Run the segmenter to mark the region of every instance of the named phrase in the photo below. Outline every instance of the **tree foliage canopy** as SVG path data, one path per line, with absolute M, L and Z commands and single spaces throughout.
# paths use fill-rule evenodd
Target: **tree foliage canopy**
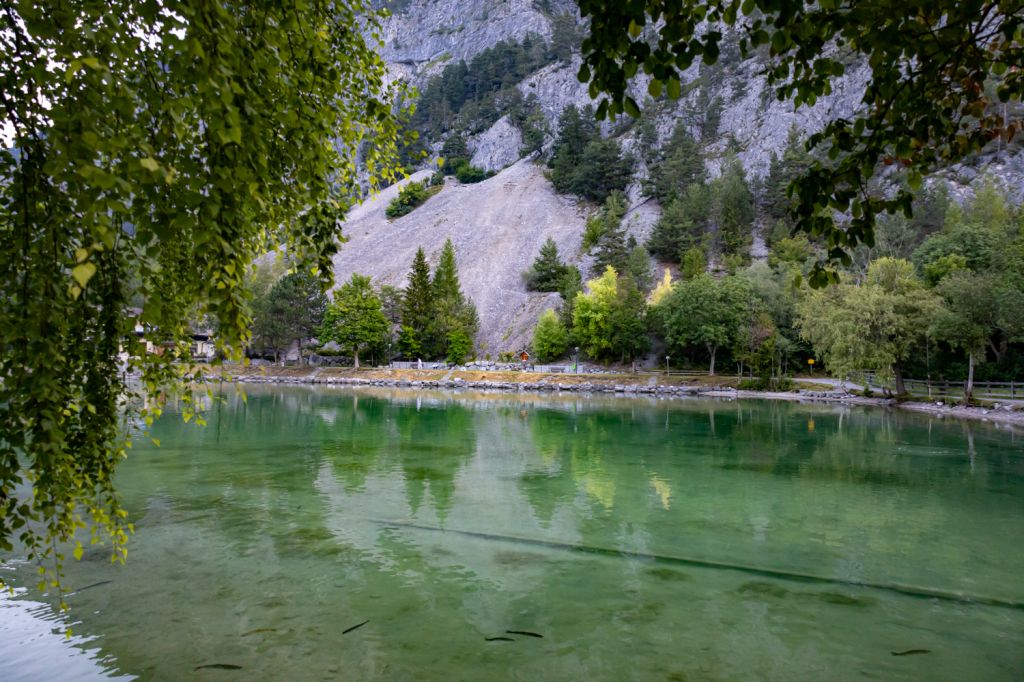
M 362 350 L 370 346 L 382 344 L 389 327 L 388 321 L 384 314 L 381 302 L 372 286 L 370 277 L 353 273 L 350 279 L 337 289 L 325 313 L 319 339 L 322 342 L 333 341 L 352 353 L 354 367 L 359 368 L 359 355 Z
M 714 64 L 723 48 L 728 30 L 738 31 L 741 55 L 763 54 L 767 79 L 780 100 L 792 100 L 796 106 L 811 105 L 832 91 L 833 82 L 847 72 L 847 64 L 861 59 L 871 70 L 859 110 L 853 117 L 834 120 L 810 138 L 809 145 L 827 152 L 828 160 L 814 160 L 790 188 L 798 199 L 793 212 L 798 229 L 823 238 L 828 249 L 810 276 L 815 286 L 836 280 L 835 263 L 849 263 L 849 251 L 861 243 L 873 244 L 875 217 L 881 212 L 911 211 L 912 192 L 925 173 L 984 148 L 992 139 L 1011 139 L 1021 126 L 1019 118 L 1006 119 L 1000 103 L 1021 102 L 1024 84 L 1024 8 L 1018 0 L 932 0 L 926 3 L 885 0 L 845 3 L 832 0 L 814 3 L 792 0 L 721 0 L 676 2 L 668 0 L 578 0 L 582 16 L 590 20 L 590 33 L 582 45 L 584 60 L 577 77 L 589 83 L 591 97 L 606 94 L 595 112 L 599 119 L 624 112 L 637 117 L 640 109 L 626 88 L 640 70 L 651 76 L 650 95 L 681 96 L 683 72 L 694 63 Z M 906 168 L 910 187 L 888 197 L 873 196 L 867 184 L 886 165 Z M 839 225 L 837 215 L 850 216 Z
M 296 255 L 298 268 L 315 269 L 326 285 L 344 211 L 360 193 L 356 153 L 371 180 L 391 179 L 398 124 L 385 65 L 371 47 L 379 32 L 375 17 L 364 0 L 292 4 L 184 0 L 176 3 L 80 0 L 4 3 L 0 19 L 0 103 L 5 141 L 0 156 L 0 449 L 0 549 L 10 549 L 16 535 L 32 560 L 53 559 L 50 580 L 56 582 L 62 556 L 53 548 L 72 537 L 76 528 L 91 522 L 95 533 L 112 538 L 116 555 L 123 557 L 128 528 L 112 482 L 116 463 L 125 456 L 128 436 L 121 428 L 129 375 L 137 372 L 152 406 L 181 370 L 171 361 L 187 356 L 189 321 L 206 316 L 215 319 L 221 351 L 237 358 L 248 337 L 250 315 L 247 273 L 255 256 L 281 246 Z M 168 348 L 162 356 L 141 354 L 135 324 L 144 324 L 146 338 Z M 16 491 L 25 482 L 34 488 L 30 498 Z
M 274 284 L 266 295 L 255 299 L 252 330 L 253 338 L 266 349 L 272 349 L 276 355 L 278 351 L 284 350 L 293 342 L 297 342 L 301 356 L 302 342 L 314 336 L 321 324 L 328 303 L 319 280 L 304 270 L 287 275 Z

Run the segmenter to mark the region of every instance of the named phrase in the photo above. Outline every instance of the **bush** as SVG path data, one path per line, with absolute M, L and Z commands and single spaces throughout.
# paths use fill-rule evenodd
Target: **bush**
M 774 391 L 781 392 L 787 392 L 793 390 L 795 384 L 789 376 L 773 378 L 762 377 L 747 379 L 740 382 L 738 387 L 741 390 Z
M 451 332 L 447 335 L 448 346 L 446 359 L 449 364 L 459 365 L 463 363 L 466 357 L 472 351 L 472 342 L 467 334 L 463 330 L 459 329 Z
M 569 343 L 568 333 L 553 309 L 548 309 L 541 316 L 535 329 L 533 339 L 533 349 L 538 359 L 542 362 L 549 362 L 562 356 L 567 350 Z
M 467 163 L 463 163 L 457 167 L 455 174 L 460 183 L 469 184 L 477 183 L 490 177 L 487 171 Z
M 424 202 L 429 196 L 423 183 L 419 182 L 410 182 L 400 190 L 399 194 L 388 206 L 385 211 L 387 218 L 394 218 L 406 215 Z

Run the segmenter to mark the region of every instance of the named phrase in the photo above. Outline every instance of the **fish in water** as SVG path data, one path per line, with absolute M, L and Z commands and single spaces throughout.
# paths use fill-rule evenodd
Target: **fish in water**
M 485 637 L 485 641 L 491 642 L 496 641 L 510 641 L 508 642 L 516 641 L 512 638 L 503 636 L 498 636 L 494 637 Z
M 529 631 L 511 630 L 505 630 L 509 634 L 514 634 L 527 636 L 537 638 L 543 638 L 543 635 Z
M 344 630 L 341 634 L 347 634 L 361 627 L 369 622 L 368 618 L 367 620 L 363 621 Z
M 910 649 L 905 651 L 895 652 L 897 651 L 890 652 L 894 656 L 902 656 L 931 653 L 931 651 L 927 649 Z
M 203 669 L 237 670 L 241 670 L 242 666 L 231 664 L 216 663 L 212 664 L 206 664 L 195 667 L 194 670 L 197 671 Z
M 111 583 L 111 580 L 104 580 L 86 586 L 72 592 L 68 596 L 74 595 L 86 590 L 96 587 Z
M 264 627 L 262 628 L 257 628 L 246 632 L 241 635 L 243 637 L 259 633 L 268 632 L 277 632 L 276 628 Z

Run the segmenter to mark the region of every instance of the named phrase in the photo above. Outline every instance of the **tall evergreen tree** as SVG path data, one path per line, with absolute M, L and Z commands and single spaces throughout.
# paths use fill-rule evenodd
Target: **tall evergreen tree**
M 449 344 L 455 340 L 460 344 L 467 338 L 471 346 L 477 334 L 479 323 L 475 306 L 463 294 L 459 280 L 454 246 L 449 238 L 443 248 L 432 280 L 433 312 L 428 326 L 427 339 L 427 351 L 433 357 L 448 357 Z
M 560 115 L 557 136 L 549 165 L 552 169 L 552 183 L 559 192 L 572 192 L 572 181 L 581 162 L 584 150 L 589 142 L 595 139 L 598 135 L 592 112 L 588 106 L 582 113 L 574 105 L 568 105 Z
M 657 199 L 663 206 L 675 199 L 680 198 L 691 184 L 703 184 L 705 178 L 704 159 L 697 141 L 690 135 L 684 122 L 680 121 L 676 126 L 670 138 L 660 151 L 659 157 L 652 165 L 649 179 L 645 184 L 645 191 Z
M 682 196 L 671 199 L 664 209 L 655 226 L 647 243 L 648 250 L 662 262 L 678 262 L 686 251 L 702 243 L 707 227 L 709 193 L 707 187 L 699 184 L 691 184 Z
M 426 343 L 434 306 L 434 298 L 429 266 L 423 249 L 419 248 L 415 255 L 404 292 L 402 304 L 400 345 L 403 355 L 409 358 L 418 357 L 426 351 Z
M 524 279 L 528 290 L 532 291 L 551 292 L 557 291 L 562 279 L 568 271 L 568 267 L 560 258 L 557 246 L 553 239 L 549 237 L 542 246 L 539 254 L 528 271 L 524 272 Z
M 791 182 L 804 174 L 814 160 L 806 150 L 797 129 L 794 125 L 789 131 L 785 148 L 781 157 L 775 154 L 772 155 L 767 176 L 764 181 L 764 209 L 768 216 L 774 220 L 782 220 L 788 228 L 793 226 L 790 210 L 795 202 L 788 195 L 788 188 Z
M 277 282 L 262 301 L 257 304 L 254 325 L 254 335 L 273 349 L 276 358 L 278 353 L 294 342 L 297 346 L 300 364 L 303 360 L 302 351 L 303 343 L 314 336 L 320 327 L 327 304 L 327 298 L 318 282 L 306 269 L 286 276 Z
M 622 219 L 625 213 L 626 202 L 625 196 L 620 193 L 614 193 L 608 197 L 603 212 L 603 232 L 598 240 L 594 268 L 595 273 L 603 273 L 608 266 L 612 267 L 618 272 L 625 272 L 628 268 L 629 252 L 625 232 L 622 226 Z
M 631 236 L 629 241 L 632 245 L 628 255 L 626 272 L 642 292 L 649 292 L 653 284 L 653 275 L 651 270 L 650 259 L 649 255 L 646 249 L 636 244 L 635 239 Z
M 582 291 L 582 276 L 578 268 L 574 266 L 570 266 L 560 282 L 558 291 L 562 300 L 562 304 L 559 314 L 562 323 L 570 335 L 570 343 L 572 339 L 574 302 L 575 304 L 576 295 Z
M 713 207 L 713 215 L 717 225 L 719 238 L 723 251 L 728 254 L 741 254 L 747 249 L 753 228 L 754 210 L 753 198 L 742 167 L 738 159 L 733 158 L 724 168 L 721 176 L 712 183 Z
M 634 160 L 631 156 L 624 155 L 617 140 L 595 137 L 585 147 L 577 165 L 572 170 L 572 176 L 567 185 L 569 192 L 596 202 L 603 202 L 611 193 L 624 191 L 631 177 Z

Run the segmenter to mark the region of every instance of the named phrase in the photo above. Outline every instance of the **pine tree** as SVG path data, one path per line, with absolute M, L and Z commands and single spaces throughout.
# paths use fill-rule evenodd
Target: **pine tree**
M 408 278 L 408 282 L 403 295 L 401 320 L 402 326 L 400 345 L 405 356 L 411 359 L 414 351 L 425 352 L 429 326 L 433 315 L 434 299 L 429 267 L 423 249 L 419 248 L 416 252 Z
M 571 341 L 573 326 L 573 312 L 576 295 L 582 291 L 582 276 L 578 268 L 574 266 L 569 266 L 567 271 L 560 282 L 558 291 L 562 300 L 562 305 L 560 311 L 560 318 L 563 325 L 569 333 Z
M 539 254 L 528 271 L 524 273 L 527 289 L 531 291 L 552 292 L 557 291 L 561 281 L 568 270 L 568 266 L 560 259 L 557 246 L 553 239 L 549 237 L 542 246 Z
M 433 357 L 444 357 L 449 355 L 449 345 L 453 338 L 459 339 L 458 335 L 452 336 L 457 332 L 461 333 L 471 344 L 478 331 L 479 323 L 475 306 L 463 294 L 459 280 L 454 246 L 449 238 L 442 249 L 441 255 L 431 283 L 433 302 L 433 310 L 428 326 L 426 346 L 427 352 Z
M 784 221 L 787 227 L 793 227 L 789 211 L 794 202 L 787 194 L 789 185 L 794 179 L 803 175 L 812 162 L 812 158 L 806 150 L 795 126 L 790 128 L 782 157 L 772 154 L 768 175 L 764 180 L 764 208 L 769 217 L 778 220 Z
M 650 290 L 653 283 L 653 277 L 650 264 L 650 258 L 646 249 L 636 244 L 634 239 L 631 236 L 630 240 L 633 244 L 628 256 L 626 272 L 636 285 L 642 292 L 646 292 Z
M 645 191 L 657 199 L 664 206 L 673 200 L 681 197 L 691 184 L 703 184 L 705 177 L 704 160 L 699 146 L 696 141 L 689 133 L 684 122 L 678 122 L 670 138 L 661 150 L 659 159 L 653 165 L 650 172 L 650 178 L 645 184 Z
M 549 165 L 552 169 L 552 183 L 559 192 L 571 192 L 571 184 L 580 165 L 584 150 L 589 142 L 598 136 L 590 107 L 585 108 L 582 113 L 574 105 L 569 105 L 563 111 L 559 119 L 558 133 Z
M 691 184 L 682 196 L 669 202 L 655 226 L 647 243 L 648 250 L 662 262 L 678 262 L 685 251 L 702 242 L 707 226 L 707 206 L 709 199 L 709 193 L 705 185 Z
M 595 137 L 584 148 L 577 165 L 572 169 L 572 177 L 568 180 L 567 191 L 595 202 L 603 202 L 612 192 L 623 192 L 631 179 L 634 160 L 631 156 L 623 154 L 619 143 L 615 140 Z
M 712 187 L 714 212 L 721 244 L 724 252 L 728 254 L 740 254 L 745 251 L 748 245 L 753 226 L 754 212 L 753 197 L 746 180 L 742 165 L 735 157 L 724 169 L 722 176 L 715 180 Z
M 308 271 L 303 270 L 285 276 L 272 287 L 265 298 L 257 302 L 253 334 L 274 351 L 276 361 L 278 351 L 285 349 L 294 342 L 297 346 L 301 365 L 303 343 L 314 335 L 321 324 L 328 300 L 319 283 Z
M 604 225 L 603 232 L 597 244 L 594 269 L 595 273 L 603 273 L 608 266 L 612 267 L 618 272 L 625 272 L 628 266 L 629 250 L 627 245 L 625 232 L 621 225 L 622 218 L 625 213 L 625 197 L 620 193 L 614 193 L 607 198 L 602 218 Z

